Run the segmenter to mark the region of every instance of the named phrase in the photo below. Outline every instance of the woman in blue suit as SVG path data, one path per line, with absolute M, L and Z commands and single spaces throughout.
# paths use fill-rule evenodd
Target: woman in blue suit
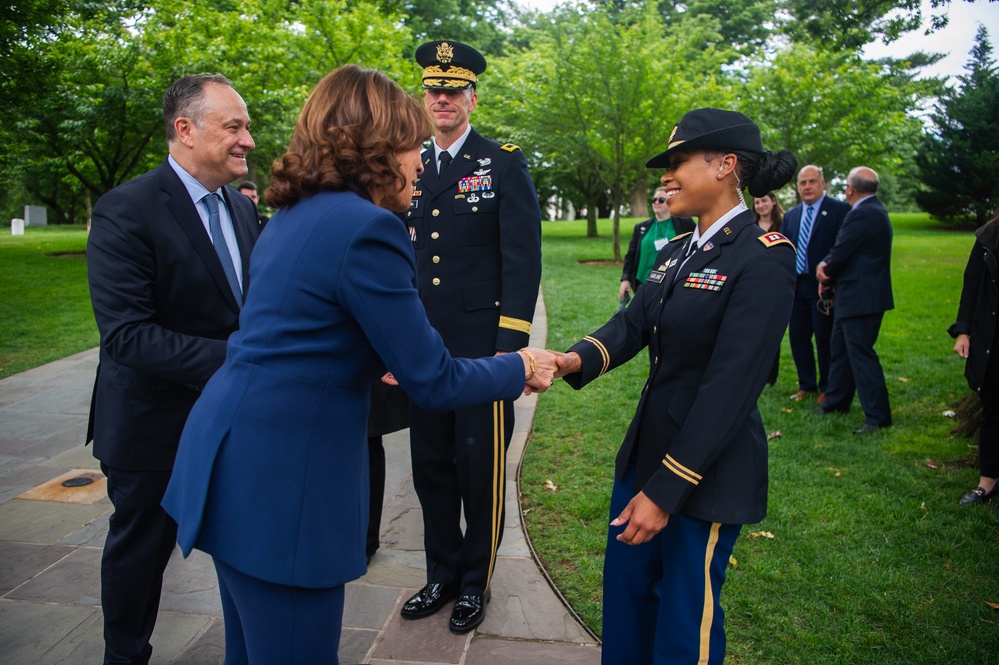
M 420 145 L 430 136 L 431 126 L 422 106 L 380 72 L 347 64 L 324 77 L 303 107 L 288 152 L 274 164 L 267 200 L 281 209 L 270 221 L 251 258 L 252 288 L 242 311 L 239 330 L 230 337 L 225 364 L 210 381 L 188 418 L 163 506 L 179 525 L 178 540 L 185 556 L 195 547 L 211 554 L 216 565 L 225 620 L 227 665 L 250 663 L 336 663 L 345 584 L 365 573 L 365 535 L 368 523 L 368 471 L 366 425 L 371 380 L 389 369 L 414 401 L 425 408 L 451 409 L 515 397 L 525 390 L 544 391 L 552 382 L 554 359 L 536 348 L 484 359 L 451 359 L 436 331 L 429 325 L 417 292 L 413 248 L 405 226 L 393 212 L 408 209 L 420 166 Z

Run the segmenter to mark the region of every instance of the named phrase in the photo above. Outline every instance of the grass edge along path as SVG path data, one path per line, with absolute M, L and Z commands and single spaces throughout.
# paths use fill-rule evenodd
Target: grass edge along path
M 765 388 L 759 404 L 768 433 L 781 432 L 770 442 L 770 506 L 764 522 L 745 527 L 735 549 L 723 598 L 728 636 L 728 662 L 739 664 L 811 663 L 996 663 L 999 650 L 999 609 L 999 566 L 999 503 L 969 509 L 956 506 L 960 496 L 977 483 L 978 471 L 955 463 L 973 449 L 970 441 L 949 435 L 952 422 L 942 413 L 967 392 L 962 363 L 951 351 L 953 342 L 944 331 L 955 316 L 964 266 L 972 244 L 972 233 L 937 228 L 922 214 L 894 214 L 893 277 L 896 309 L 886 315 L 877 347 L 886 373 L 895 421 L 893 429 L 859 438 L 851 433 L 864 419 L 856 400 L 850 415 L 811 416 L 815 402 L 792 403 L 787 398 L 798 386 L 785 336 L 778 385 Z M 613 461 L 647 375 L 647 358 L 644 353 L 576 393 L 561 381 L 541 397 L 522 470 L 523 507 L 532 542 L 559 588 L 591 628 L 599 634 L 602 563 Z M 604 323 L 614 312 L 621 267 L 601 264 L 611 257 L 609 222 L 601 221 L 599 239 L 585 239 L 583 222 L 548 222 L 543 227 L 544 281 L 550 348 L 562 350 Z M 622 224 L 622 242 L 627 242 L 629 225 Z

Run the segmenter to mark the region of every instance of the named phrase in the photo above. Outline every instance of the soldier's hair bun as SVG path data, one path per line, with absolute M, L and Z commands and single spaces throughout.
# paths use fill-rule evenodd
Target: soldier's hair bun
M 794 155 L 785 149 L 777 151 L 767 151 L 760 155 L 760 159 L 752 173 L 744 173 L 745 184 L 752 196 L 757 197 L 765 196 L 768 192 L 778 190 L 793 179 L 797 168 L 797 161 Z

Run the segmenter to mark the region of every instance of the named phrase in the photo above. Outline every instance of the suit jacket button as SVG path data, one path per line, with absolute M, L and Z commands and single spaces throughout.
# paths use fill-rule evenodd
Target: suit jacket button
M 437 264 L 438 263 L 440 262 L 440 257 L 438 256 L 433 256 L 432 259 L 433 263 Z
M 652 330 L 653 334 L 656 334 L 657 332 L 657 326 L 654 325 Z
M 498 307 L 501 305 L 500 301 L 495 301 L 495 306 Z
M 435 286 L 440 284 L 441 282 L 442 281 L 438 278 L 433 278 L 432 282 Z
M 474 212 L 476 212 L 478 211 L 478 207 L 477 206 L 473 206 L 471 210 Z
M 435 231 L 436 232 L 432 232 L 431 237 L 431 238 L 436 240 L 437 239 L 439 238 L 439 233 Z
M 439 209 L 435 209 L 432 211 L 432 215 L 435 217 L 439 216 L 440 213 Z

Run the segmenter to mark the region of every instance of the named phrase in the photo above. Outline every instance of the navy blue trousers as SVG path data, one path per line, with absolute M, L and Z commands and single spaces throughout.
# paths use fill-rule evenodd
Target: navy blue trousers
M 833 317 L 820 312 L 818 308 L 818 283 L 814 276 L 798 275 L 792 309 L 789 322 L 789 342 L 798 376 L 800 390 L 826 392 L 830 375 L 831 339 Z M 818 376 L 816 372 L 816 357 L 818 365 Z
M 213 557 L 219 581 L 219 588 L 223 608 L 226 651 L 224 665 L 317 665 L 339 665 L 338 654 L 345 595 L 345 585 L 328 588 L 303 588 L 271 583 L 245 574 Z
M 458 583 L 462 594 L 484 594 L 489 587 L 503 533 L 506 480 L 506 454 L 513 431 L 514 413 L 512 401 L 501 401 L 448 412 L 430 412 L 414 407 L 411 416 L 410 436 L 414 487 L 422 506 L 428 583 Z M 461 528 L 462 514 L 466 524 L 464 534 Z
M 160 600 L 164 572 L 176 542 L 177 524 L 163 509 L 160 504 L 171 475 L 171 471 L 136 471 L 114 468 L 102 463 L 101 468 L 107 479 L 107 492 L 114 509 L 109 521 L 109 528 L 102 556 L 101 573 L 101 600 L 104 620 L 105 664 L 144 664 L 149 662 L 152 650 L 149 640 L 155 626 Z
M 856 392 L 865 415 L 865 424 L 886 427 L 892 424 L 890 404 L 884 374 L 879 357 L 874 348 L 883 318 L 883 312 L 857 317 L 836 317 L 834 322 L 831 348 L 832 360 L 829 386 L 826 395 L 826 401 L 822 408 L 826 411 L 848 412 Z
M 648 542 L 640 545 L 628 545 L 615 540 L 625 526 L 609 528 L 604 571 L 602 665 L 668 665 L 721 664 L 725 656 L 725 636 L 720 596 L 729 559 L 742 526 L 711 523 L 674 513 L 663 531 Z M 610 512 L 612 521 L 635 495 L 632 470 L 622 482 L 615 479 Z

